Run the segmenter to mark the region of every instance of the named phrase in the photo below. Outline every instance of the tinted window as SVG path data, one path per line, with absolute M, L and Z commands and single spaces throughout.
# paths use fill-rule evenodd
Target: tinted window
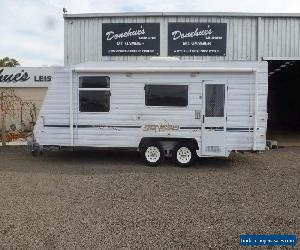
M 224 113 L 225 93 L 225 85 L 223 84 L 207 84 L 205 87 L 205 116 L 208 117 L 224 117 Z
M 187 106 L 188 104 L 188 86 L 186 85 L 146 85 L 145 88 L 145 98 L 146 106 Z
M 80 77 L 79 80 L 79 88 L 109 88 L 110 86 L 110 78 L 107 76 L 87 76 L 83 77 Z
M 82 112 L 109 112 L 110 108 L 110 91 L 80 91 L 79 94 L 79 111 Z

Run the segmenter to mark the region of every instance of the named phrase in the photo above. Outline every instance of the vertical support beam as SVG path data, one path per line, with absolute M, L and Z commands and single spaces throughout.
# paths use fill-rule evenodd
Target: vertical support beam
M 168 23 L 166 17 L 165 17 L 160 20 L 160 56 L 163 57 L 167 57 L 168 55 Z
M 70 69 L 69 76 L 69 109 L 69 117 L 70 135 L 70 146 L 74 146 L 74 137 L 73 128 L 74 122 L 73 105 L 73 69 Z
M 263 26 L 262 17 L 258 17 L 257 20 L 257 60 L 260 61 L 262 60 L 263 56 L 263 38 L 262 40 L 263 34 L 263 28 L 262 30 Z
M 256 69 L 254 72 L 254 85 L 255 83 L 254 90 L 254 117 L 253 136 L 253 150 L 256 150 L 257 148 L 257 141 L 256 143 L 257 138 L 256 136 L 257 132 L 258 106 L 258 88 L 257 75 L 258 71 Z M 257 59 L 258 61 L 262 61 L 263 59 L 263 51 L 264 47 L 263 40 L 264 33 L 262 17 L 258 17 L 257 20 Z
M 69 32 L 69 25 L 71 25 L 66 22 L 70 22 L 68 20 L 64 19 L 64 66 L 68 65 L 69 64 L 68 60 L 69 46 L 69 40 L 68 36 Z

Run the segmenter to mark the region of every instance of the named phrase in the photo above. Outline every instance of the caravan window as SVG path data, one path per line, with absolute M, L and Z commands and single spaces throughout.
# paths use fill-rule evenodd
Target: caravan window
M 175 106 L 184 107 L 188 105 L 188 85 L 146 85 L 145 88 L 145 102 L 146 106 Z
M 107 76 L 86 76 L 82 77 L 79 77 L 79 112 L 109 112 L 110 108 L 110 78 Z
M 107 76 L 87 76 L 83 77 L 80 77 L 79 80 L 79 88 L 109 88 L 110 86 L 110 78 Z

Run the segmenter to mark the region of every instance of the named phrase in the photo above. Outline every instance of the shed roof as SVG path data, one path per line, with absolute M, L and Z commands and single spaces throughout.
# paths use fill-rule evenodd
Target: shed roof
M 70 18 L 85 18 L 108 17 L 142 17 L 146 16 L 153 17 L 162 17 L 167 16 L 165 17 L 188 16 L 211 16 L 238 17 L 300 17 L 300 13 L 258 13 L 238 12 L 122 12 L 118 13 L 91 13 L 69 14 L 64 14 L 63 16 L 65 19 Z

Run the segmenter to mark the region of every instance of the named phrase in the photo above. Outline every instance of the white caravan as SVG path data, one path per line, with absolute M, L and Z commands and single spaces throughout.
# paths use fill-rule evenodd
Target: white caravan
M 54 75 L 34 130 L 34 138 L 33 153 L 43 149 L 88 147 L 134 149 L 140 151 L 143 158 L 150 165 L 156 165 L 162 161 L 165 156 L 171 156 L 176 163 L 181 166 L 189 166 L 196 154 L 200 157 L 228 157 L 231 151 L 264 151 L 266 146 L 267 114 L 268 71 L 266 62 L 250 61 L 213 62 L 169 60 L 148 60 L 131 62 L 120 61 L 92 63 L 86 63 L 63 69 Z

